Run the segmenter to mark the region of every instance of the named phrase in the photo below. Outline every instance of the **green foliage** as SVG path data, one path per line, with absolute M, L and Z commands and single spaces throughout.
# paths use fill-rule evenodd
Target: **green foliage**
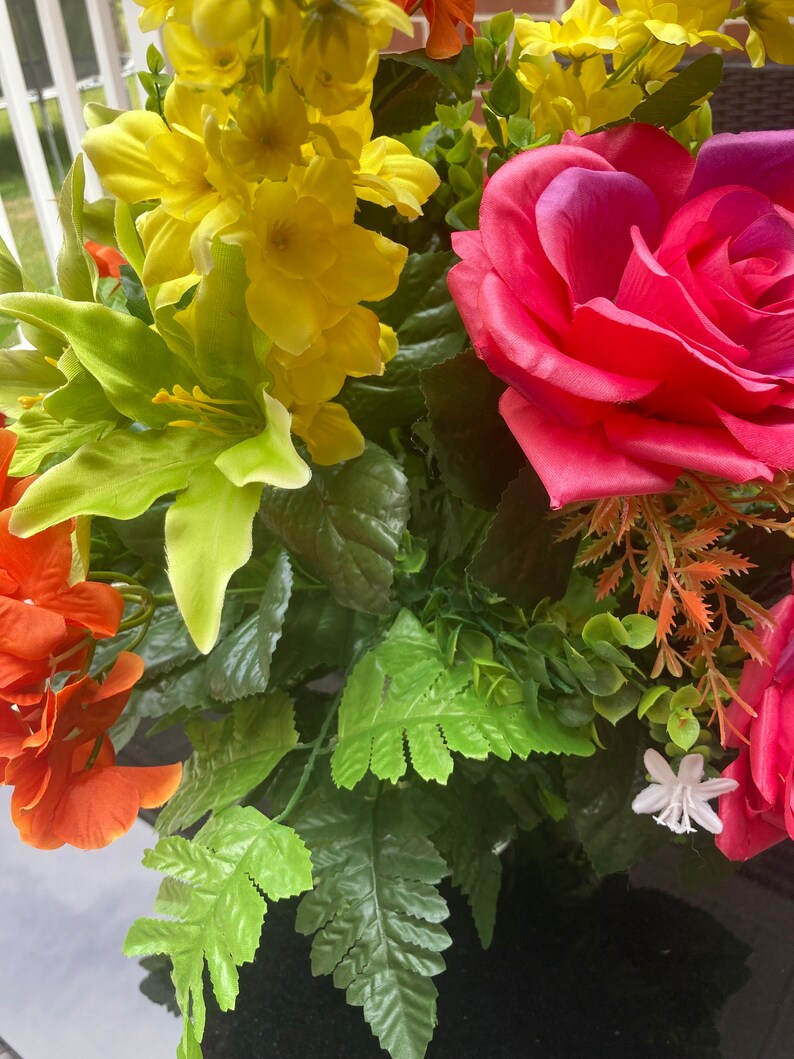
M 372 613 L 388 613 L 396 554 L 408 520 L 408 490 L 405 477 L 396 461 L 375 445 L 368 444 L 363 454 L 356 459 L 331 467 L 314 467 L 310 483 L 298 491 L 265 490 L 261 512 L 263 521 L 310 573 L 323 581 L 339 604 Z
M 445 810 L 443 824 L 432 834 L 433 842 L 445 858 L 450 869 L 451 880 L 467 897 L 480 941 L 485 950 L 492 942 L 502 877 L 501 849 L 509 844 L 515 835 L 516 827 L 507 804 L 490 790 L 473 782 L 459 769 L 452 776 L 446 789 L 438 792 Z
M 288 556 L 282 551 L 278 556 L 261 596 L 258 611 L 245 621 L 212 652 L 207 665 L 207 681 L 210 692 L 215 699 L 228 702 L 263 692 L 267 689 L 273 653 L 280 638 L 285 614 L 291 597 L 293 578 Z
M 219 813 L 247 794 L 267 777 L 297 742 L 298 734 L 295 727 L 292 703 L 283 692 L 276 691 L 264 697 L 249 698 L 235 704 L 230 715 L 219 721 L 197 720 L 187 722 L 186 729 L 196 750 L 187 763 L 180 787 L 158 817 L 158 830 L 165 835 L 189 827 L 208 812 Z
M 185 487 L 193 470 L 223 450 L 224 440 L 204 432 L 173 428 L 167 431 L 152 430 L 141 432 L 117 431 L 99 441 L 84 445 L 73 455 L 33 483 L 14 510 L 14 532 L 27 536 L 79 514 L 98 514 L 123 519 L 139 516 L 160 496 Z
M 492 110 L 501 116 L 508 117 L 516 113 L 519 109 L 521 98 L 520 86 L 516 75 L 509 66 L 505 66 L 494 79 L 492 87 L 487 96 L 487 101 Z
M 424 415 L 424 403 L 419 385 L 420 371 L 459 353 L 468 341 L 464 327 L 448 289 L 446 276 L 456 257 L 451 251 L 408 255 L 396 293 L 377 305 L 379 318 L 398 332 L 399 348 L 397 355 L 386 367 L 383 376 L 349 381 L 339 397 L 367 438 L 384 444 L 393 428 L 410 425 Z
M 75 301 L 95 302 L 96 298 L 98 275 L 95 263 L 84 248 L 83 221 L 83 204 L 85 181 L 83 156 L 78 154 L 66 177 L 58 197 L 58 209 L 64 241 L 56 263 L 57 280 L 64 297 Z
M 98 304 L 71 302 L 53 295 L 20 293 L 0 295 L 0 310 L 51 335 L 63 347 L 70 345 L 81 364 L 100 383 L 112 405 L 123 415 L 150 427 L 164 427 L 173 417 L 173 412 L 167 405 L 152 404 L 152 399 L 163 386 L 170 389 L 176 384 L 192 388 L 193 380 L 186 364 L 170 351 L 163 339 L 140 320 Z
M 254 959 L 267 906 L 265 896 L 273 901 L 297 895 L 312 887 L 310 855 L 299 837 L 289 828 L 271 822 L 252 807 L 234 807 L 209 821 L 191 842 L 178 837 L 164 838 L 144 855 L 144 865 L 167 875 L 154 911 L 170 918 L 136 920 L 126 938 L 124 950 L 127 956 L 169 955 L 173 964 L 173 978 L 177 1001 L 184 1017 L 184 1033 L 181 1047 L 183 1056 L 201 1055 L 198 1045 L 203 1036 L 206 1014 L 202 988 L 205 961 L 219 1007 L 225 1011 L 233 1007 L 239 989 L 237 967 Z
M 141 280 L 138 274 L 129 263 L 120 266 L 119 270 L 121 287 L 125 297 L 127 310 L 133 316 L 140 320 L 148 326 L 154 323 L 154 317 Z
M 561 598 L 566 588 L 576 552 L 576 541 L 555 542 L 555 525 L 549 518 L 548 498 L 545 490 L 531 466 L 526 464 L 518 476 L 506 489 L 484 541 L 468 567 L 469 574 L 489 588 L 522 607 L 531 608 L 545 597 Z
M 435 638 L 407 611 L 402 611 L 384 640 L 358 663 L 347 682 L 340 707 L 338 741 L 332 757 L 333 780 L 341 787 L 353 787 L 370 769 L 376 776 L 396 782 L 408 770 L 403 739 L 408 741 L 412 766 L 421 777 L 445 783 L 453 770 L 452 751 L 483 761 L 490 753 L 507 760 L 513 753 L 525 758 L 531 751 L 546 753 L 588 753 L 588 740 L 560 724 L 551 711 L 533 701 L 528 706 L 525 690 L 517 682 L 501 677 L 493 684 L 481 678 L 476 659 L 449 668 Z
M 20 415 L 22 409 L 19 403 L 19 398 L 34 397 L 43 392 L 49 392 L 63 385 L 63 376 L 59 370 L 46 360 L 44 355 L 37 349 L 10 349 L 0 348 L 0 412 L 14 419 Z M 3 259 L 0 255 L 0 267 Z
M 14 476 L 23 477 L 37 472 L 48 457 L 54 454 L 69 455 L 82 445 L 96 440 L 111 428 L 111 424 L 101 421 L 90 424 L 63 424 L 49 415 L 38 405 L 23 414 L 7 427 L 19 436 L 10 471 Z
M 499 414 L 498 401 L 505 387 L 473 353 L 465 353 L 424 371 L 421 377 L 421 385 L 428 408 L 432 450 L 438 463 L 443 481 L 454 495 L 475 506 L 491 509 L 496 507 L 504 490 L 527 461 Z
M 237 488 L 214 465 L 205 462 L 194 470 L 184 489 L 169 508 L 165 520 L 165 540 L 169 576 L 177 604 L 194 641 L 202 652 L 208 653 L 217 641 L 225 592 L 231 575 L 247 562 L 252 552 L 252 524 L 259 506 L 263 487 L 254 483 Z
M 292 596 L 284 619 L 281 637 L 271 663 L 271 678 L 277 686 L 299 681 L 305 676 L 319 669 L 329 670 L 344 667 L 350 658 L 355 656 L 358 643 L 369 634 L 375 621 L 371 617 L 342 606 L 319 586 L 311 591 L 304 590 Z
M 388 55 L 381 58 L 373 87 L 372 111 L 374 120 L 374 136 L 391 135 L 410 131 L 431 123 L 435 117 L 436 103 L 447 105 L 471 100 L 476 80 L 476 65 L 471 47 L 464 47 L 460 54 L 452 59 L 441 61 L 429 58 L 423 50 Z
M 166 92 L 173 79 L 166 71 L 166 66 L 164 58 L 154 44 L 150 44 L 147 50 L 148 71 L 139 71 L 137 76 L 146 94 L 145 105 L 145 110 L 160 114 L 164 118 L 164 103 Z
M 624 870 L 668 841 L 665 831 L 657 826 L 651 818 L 633 813 L 630 804 L 645 784 L 645 770 L 641 759 L 648 744 L 644 729 L 639 723 L 628 718 L 611 731 L 605 742 L 605 749 L 586 760 L 569 759 L 564 765 L 567 793 L 572 818 L 586 852 L 596 873 L 601 876 Z
M 724 60 L 716 52 L 702 56 L 684 68 L 635 108 L 631 115 L 633 121 L 671 128 L 686 119 L 703 99 L 713 93 L 722 80 Z
M 396 792 L 377 789 L 373 792 L 343 792 L 324 788 L 301 806 L 294 819 L 296 829 L 312 850 L 316 889 L 301 901 L 295 925 L 299 932 L 315 935 L 312 944 L 312 973 L 333 975 L 334 985 L 346 990 L 348 1003 L 362 1007 L 364 1017 L 392 1059 L 422 1059 L 435 1026 L 437 992 L 431 978 L 445 969 L 440 953 L 451 944 L 442 923 L 448 916 L 446 903 L 435 888 L 447 869 L 418 820 L 404 810 Z

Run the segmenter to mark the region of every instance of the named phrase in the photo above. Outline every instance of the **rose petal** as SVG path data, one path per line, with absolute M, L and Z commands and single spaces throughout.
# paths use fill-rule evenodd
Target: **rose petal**
M 699 152 L 693 178 L 686 197 L 692 199 L 713 187 L 740 184 L 765 194 L 788 209 L 794 209 L 794 184 L 790 176 L 794 168 L 794 133 L 790 130 L 717 135 L 708 139 Z
M 508 389 L 500 400 L 500 411 L 511 432 L 539 475 L 549 494 L 551 506 L 556 509 L 568 503 L 607 497 L 669 491 L 675 483 L 676 471 L 654 463 L 640 464 L 617 452 L 609 445 L 601 424 L 573 430 L 550 419 L 514 390 Z
M 565 332 L 570 313 L 570 297 L 565 284 L 544 254 L 533 221 L 536 202 L 554 177 L 573 166 L 608 172 L 613 168 L 594 152 L 576 147 L 550 146 L 538 151 L 529 151 L 517 156 L 493 175 L 484 191 L 480 213 L 480 228 L 483 245 L 494 267 L 521 303 L 539 313 L 547 324 L 561 334 Z
M 758 715 L 753 721 L 750 739 L 750 771 L 752 780 L 762 797 L 770 804 L 775 804 L 778 796 L 778 757 L 777 748 L 780 726 L 780 689 L 775 683 L 765 690 L 760 702 L 754 704 Z
M 744 793 L 745 785 L 749 780 L 749 755 L 743 750 L 737 759 L 728 766 L 723 773 L 723 777 L 737 779 L 738 788 L 722 796 L 719 803 L 719 813 L 724 828 L 716 840 L 717 847 L 729 860 L 744 861 L 769 848 L 786 837 L 786 831 L 781 827 L 750 810 Z
M 520 391 L 522 379 L 529 376 L 549 382 L 568 392 L 591 400 L 611 402 L 636 400 L 652 391 L 656 384 L 654 380 L 641 380 L 613 372 L 604 371 L 571 358 L 550 342 L 505 283 L 492 272 L 485 277 L 480 293 L 479 308 L 484 328 L 491 341 L 480 346 L 481 354 L 494 372 Z M 497 371 L 495 360 L 487 360 L 489 355 L 499 357 Z
M 652 419 L 632 413 L 615 412 L 603 421 L 607 437 L 615 449 L 638 461 L 665 461 L 677 468 L 690 469 L 736 482 L 743 482 L 761 479 L 771 481 L 774 475 L 767 465 L 754 458 L 724 429 Z
M 650 188 L 660 204 L 663 216 L 668 216 L 679 207 L 691 183 L 696 164 L 689 152 L 662 130 L 650 125 L 632 123 L 612 130 L 588 135 L 581 139 L 567 132 L 562 143 L 577 143 L 598 154 L 617 170 L 634 175 Z
M 450 291 L 470 337 L 476 344 L 482 325 L 478 309 L 479 290 L 485 275 L 491 266 L 483 248 L 480 233 L 475 231 L 453 233 L 452 245 L 456 254 L 461 258 L 461 262 L 450 269 L 447 280 Z
M 598 172 L 571 166 L 549 183 L 536 202 L 535 221 L 540 242 L 548 258 L 565 281 L 573 296 L 574 304 L 581 304 L 595 297 L 614 298 L 620 285 L 621 277 L 632 248 L 632 227 L 639 227 L 646 241 L 654 245 L 661 233 L 661 218 L 658 202 L 645 184 L 629 174 L 618 172 Z

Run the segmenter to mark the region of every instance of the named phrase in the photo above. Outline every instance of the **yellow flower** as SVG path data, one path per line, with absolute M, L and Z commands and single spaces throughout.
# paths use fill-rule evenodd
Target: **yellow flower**
M 381 344 L 381 330 L 376 314 L 362 306 L 355 306 L 337 324 L 323 332 L 317 341 L 303 353 L 295 355 L 274 345 L 268 359 L 268 367 L 275 379 L 273 394 L 288 408 L 295 404 L 303 405 L 320 403 L 331 399 L 339 393 L 347 377 L 361 377 L 382 374 L 384 359 Z
M 422 205 L 439 186 L 440 180 L 434 168 L 424 160 L 415 157 L 406 145 L 388 137 L 379 137 L 364 146 L 361 153 L 359 169 L 355 179 L 357 197 L 384 206 L 394 205 L 400 214 L 411 219 L 422 214 Z
M 520 63 L 518 73 L 519 79 L 533 93 L 530 114 L 539 135 L 555 133 L 559 136 L 568 129 L 582 135 L 606 124 L 627 117 L 644 98 L 640 86 L 625 81 L 606 87 L 607 71 L 603 57 L 599 55 L 584 62 L 578 77 L 571 66 L 564 68 L 555 61 L 547 69 L 531 63 Z
M 193 30 L 199 39 L 208 47 L 218 47 L 238 40 L 257 25 L 262 16 L 262 0 L 193 0 L 191 16 Z
M 727 49 L 741 48 L 736 39 L 717 31 L 729 14 L 730 0 L 705 0 L 701 3 L 671 2 L 664 0 L 618 0 L 618 7 L 628 22 L 622 25 L 621 39 L 628 54 L 634 49 L 629 39 L 634 31 L 639 46 L 650 36 L 671 45 L 685 45 L 692 47 L 702 43 Z
M 635 66 L 631 75 L 631 79 L 634 83 L 643 86 L 647 91 L 652 90 L 654 82 L 663 83 L 675 75 L 674 71 L 686 52 L 686 45 L 673 46 L 660 42 L 655 42 L 650 49 Z
M 245 76 L 247 59 L 251 51 L 252 38 L 250 33 L 242 36 L 235 41 L 212 47 L 205 45 L 195 34 L 190 26 L 169 19 L 163 30 L 163 39 L 166 52 L 177 76 L 182 83 L 189 87 L 231 89 Z
M 562 16 L 562 21 L 537 22 L 527 17 L 517 18 L 515 25 L 515 35 L 525 54 L 544 57 L 554 52 L 575 60 L 583 60 L 597 53 L 612 53 L 618 46 L 618 40 L 615 34 L 615 19 L 610 10 L 597 0 L 576 0 Z
M 356 198 L 348 165 L 342 161 L 315 157 L 306 169 L 293 170 L 289 183 L 264 183 L 257 189 L 248 221 L 251 229 L 228 234 L 227 239 L 239 242 L 245 253 L 250 284 L 247 293 L 248 308 L 254 322 L 278 345 L 294 355 L 304 351 L 316 341 L 322 331 L 338 322 L 352 306 L 363 300 L 379 300 L 394 291 L 407 251 L 381 236 L 353 224 Z
M 364 450 L 365 441 L 360 431 L 351 420 L 347 411 L 343 406 L 332 402 L 301 406 L 295 406 L 292 411 L 292 431 L 304 441 L 314 462 L 322 466 L 330 466 L 359 456 Z
M 153 31 L 161 26 L 173 7 L 173 0 L 135 0 L 136 4 L 143 8 L 138 20 L 141 29 L 145 32 Z
M 413 27 L 407 15 L 394 0 L 315 0 L 305 8 L 302 36 L 294 44 L 290 57 L 290 65 L 293 76 L 310 102 L 331 114 L 357 106 L 363 101 L 371 83 L 377 66 L 377 51 L 387 45 L 395 28 L 409 35 L 413 35 Z
M 162 205 L 138 222 L 147 253 L 143 279 L 146 286 L 182 277 L 196 267 L 202 272 L 210 261 L 205 250 L 214 235 L 237 218 L 247 201 L 247 189 L 220 156 L 218 148 L 218 115 L 225 120 L 229 110 L 221 93 L 196 93 L 176 83 L 169 88 L 165 103 L 166 123 L 157 115 L 141 111 L 124 112 L 108 125 L 90 129 L 82 144 L 108 191 L 129 203 L 155 199 Z
M 266 95 L 259 85 L 249 87 L 239 105 L 236 116 L 237 127 L 222 134 L 222 149 L 225 157 L 241 176 L 253 180 L 263 179 L 280 180 L 287 176 L 291 164 L 301 165 L 303 160 L 301 148 L 309 136 L 309 123 L 304 103 L 294 87 L 286 69 L 281 69 L 276 76 L 272 92 Z
M 744 6 L 744 15 L 750 31 L 746 44 L 746 49 L 754 68 L 763 66 L 767 56 L 775 63 L 784 64 L 794 64 L 794 27 L 791 23 L 791 18 L 794 13 L 791 0 L 748 0 Z

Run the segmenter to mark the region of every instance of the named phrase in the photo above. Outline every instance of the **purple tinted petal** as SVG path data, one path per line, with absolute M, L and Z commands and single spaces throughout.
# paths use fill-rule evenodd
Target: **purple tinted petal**
M 720 134 L 706 141 L 698 155 L 694 176 L 686 197 L 690 200 L 710 189 L 722 185 L 742 185 L 761 192 L 789 209 L 794 209 L 794 182 L 791 177 L 794 170 L 794 130 Z
M 658 202 L 648 187 L 633 175 L 617 172 L 599 172 L 573 167 L 564 171 L 550 182 L 538 199 L 535 209 L 537 232 L 544 251 L 572 292 L 575 304 L 581 304 L 599 296 L 611 299 L 615 297 L 632 248 L 631 228 L 638 226 L 648 244 L 655 244 L 660 234 L 661 216 Z

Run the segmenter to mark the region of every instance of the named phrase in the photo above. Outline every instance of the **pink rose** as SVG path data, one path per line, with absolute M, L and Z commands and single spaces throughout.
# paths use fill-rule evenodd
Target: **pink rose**
M 547 488 L 554 508 L 574 501 L 669 490 L 684 469 L 739 482 L 772 478 L 776 468 L 794 468 L 794 131 L 719 135 L 706 142 L 696 161 L 667 134 L 650 126 L 631 125 L 529 151 L 506 163 L 490 181 L 483 196 L 479 231 L 457 233 L 452 242 L 462 261 L 450 271 L 449 286 L 480 357 L 508 386 L 501 403 L 501 414 Z
M 794 838 L 794 814 L 792 777 L 794 773 L 794 595 L 788 595 L 770 610 L 777 622 L 773 630 L 757 630 L 768 654 L 768 664 L 752 661 L 746 662 L 737 695 L 757 712 L 754 718 L 735 701 L 727 710 L 727 719 L 736 731 L 730 731 L 726 745 L 741 748 L 738 757 L 723 772 L 723 777 L 738 780 L 738 788 L 720 798 L 719 811 L 724 827 L 716 841 L 723 854 L 730 859 L 743 861 L 763 851 L 788 836 Z

